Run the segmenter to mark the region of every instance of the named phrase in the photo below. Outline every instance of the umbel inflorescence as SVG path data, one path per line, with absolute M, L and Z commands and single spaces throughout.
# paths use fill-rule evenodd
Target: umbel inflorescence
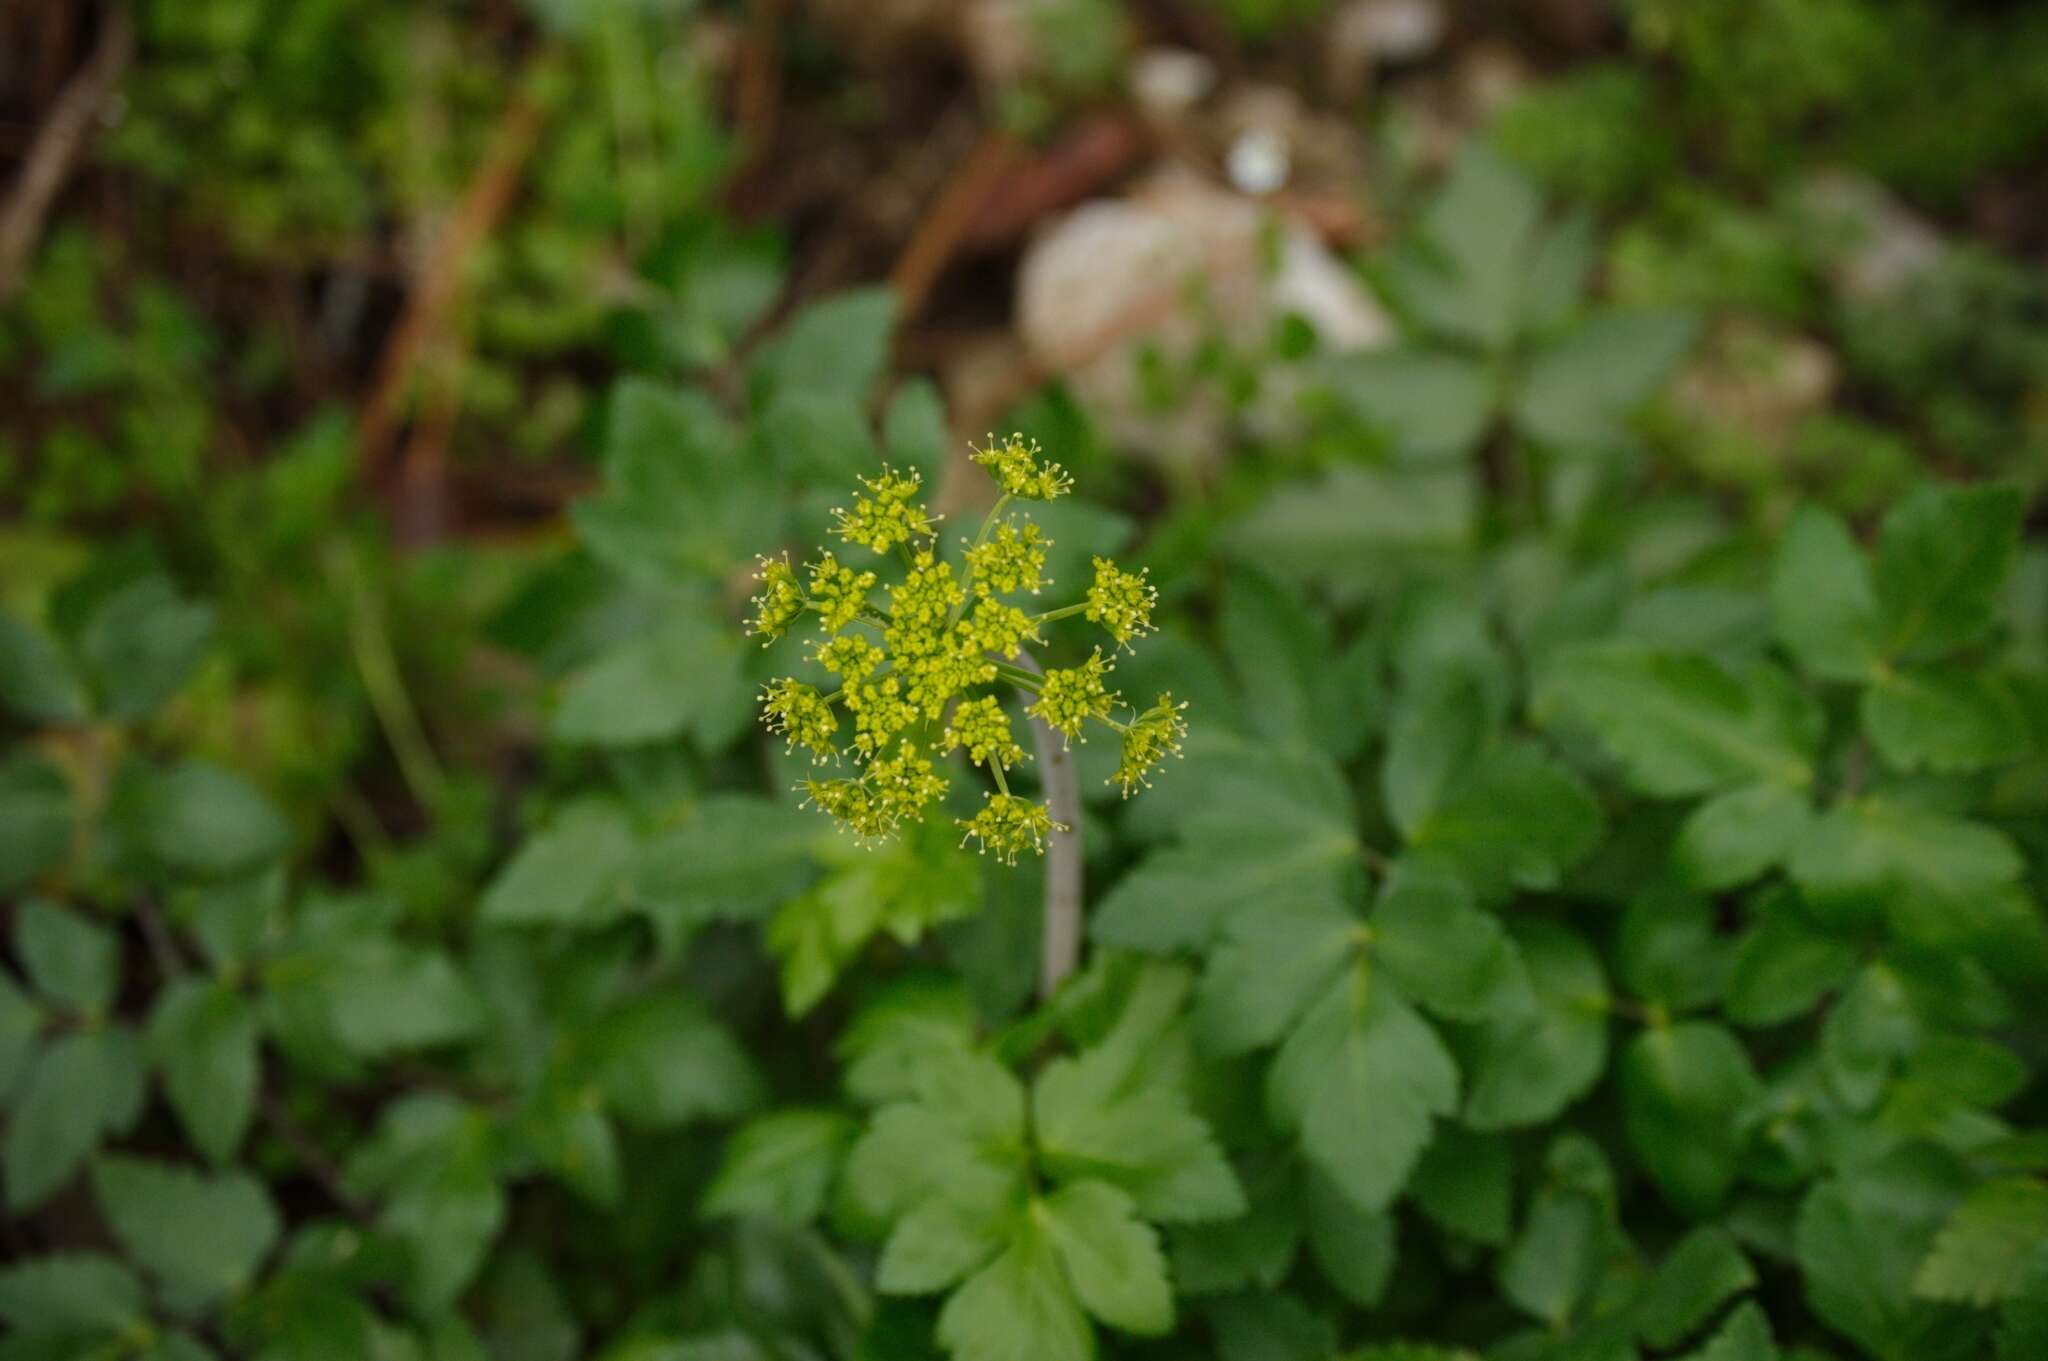
M 1026 649 L 1048 624 L 1081 615 L 1121 650 L 1149 631 L 1156 592 L 1143 573 L 1127 573 L 1107 558 L 1093 558 L 1093 581 L 1081 601 L 1041 612 L 1028 607 L 1046 586 L 1047 538 L 1018 503 L 1051 500 L 1071 490 L 1070 476 L 1020 435 L 972 451 L 1002 492 L 957 563 L 941 558 L 939 523 L 918 499 L 920 477 L 887 469 L 863 482 L 852 508 L 834 510 L 836 534 L 851 551 L 896 564 L 887 573 L 843 561 L 829 548 L 798 568 L 785 557 L 761 560 L 751 630 L 771 643 L 809 622 L 818 628 L 811 655 L 837 682 L 829 691 L 789 677 L 767 684 L 761 696 L 763 722 L 818 763 L 851 764 L 850 773 L 807 779 L 806 798 L 862 839 L 886 839 L 947 795 L 950 782 L 934 762 L 956 751 L 991 773 L 995 787 L 972 818 L 958 819 L 967 836 L 1012 864 L 1027 849 L 1041 852 L 1057 825 L 1047 805 L 1011 793 L 1006 773 L 1028 758 L 1001 699 L 1005 685 L 1025 697 L 1025 712 L 1072 742 L 1093 722 L 1118 734 L 1121 758 L 1113 779 L 1128 797 L 1164 759 L 1180 753 L 1185 706 L 1163 693 L 1144 711 L 1132 713 L 1108 682 L 1114 666 L 1098 645 L 1080 666 L 1042 671 Z

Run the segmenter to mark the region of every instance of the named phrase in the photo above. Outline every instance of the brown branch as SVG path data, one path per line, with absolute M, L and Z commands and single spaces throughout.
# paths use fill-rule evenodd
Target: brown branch
M 384 459 L 399 402 L 423 353 L 440 330 L 448 310 L 460 293 L 465 266 L 505 212 L 543 126 L 543 110 L 535 98 L 536 76 L 548 55 L 535 58 L 500 117 L 485 155 L 450 219 L 437 235 L 403 313 L 384 350 L 372 389 L 360 412 L 357 429 L 359 453 L 365 481 L 375 477 Z
M 891 279 L 898 306 L 898 325 L 907 323 L 919 313 L 933 285 L 945 271 L 968 232 L 984 210 L 995 187 L 1015 160 L 1018 151 L 1015 141 L 1001 129 L 989 129 L 958 166 L 932 206 L 915 229 L 892 270 Z
M 116 6 L 105 20 L 97 46 L 89 60 L 67 86 L 35 138 L 4 210 L 0 210 L 0 305 L 6 304 L 18 289 L 55 200 L 79 158 L 95 121 L 134 57 L 134 28 L 125 7 Z

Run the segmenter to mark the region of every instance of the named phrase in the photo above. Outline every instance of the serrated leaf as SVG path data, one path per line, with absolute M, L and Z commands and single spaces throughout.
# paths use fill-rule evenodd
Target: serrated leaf
M 1857 956 L 1853 944 L 1826 935 L 1797 916 L 1789 907 L 1780 907 L 1742 937 L 1736 949 L 1725 988 L 1724 1005 L 1728 1018 L 1739 1025 L 1765 1026 L 1778 1024 L 1810 1012 L 1827 993 L 1844 985 L 1853 973 Z
M 2029 1361 L 2048 1353 L 2048 1249 L 2036 1249 L 2024 1268 L 2019 1292 L 2001 1310 L 1998 1338 L 1998 1361 Z
M 1306 1200 L 1307 1235 L 1311 1253 L 1321 1271 L 1341 1295 L 1362 1308 L 1373 1309 L 1380 1305 L 1396 1265 L 1396 1225 L 1390 1212 L 1366 1212 L 1324 1178 L 1311 1173 Z
M 954 1176 L 898 1220 L 882 1250 L 876 1269 L 876 1288 L 888 1294 L 917 1295 L 944 1291 L 986 1264 L 1003 1249 L 1018 1226 L 1017 1180 L 988 1167 L 976 1167 L 972 1176 Z
M 1423 215 L 1419 231 L 1432 255 L 1397 257 L 1391 281 L 1400 299 L 1432 330 L 1486 347 L 1498 347 L 1511 339 L 1520 317 L 1525 256 L 1539 223 L 1541 204 L 1532 185 L 1489 148 L 1475 139 L 1460 153 L 1445 184 Z
M 1941 656 L 1981 635 L 1993 623 L 2002 587 L 2015 553 L 2025 496 L 2015 487 L 1990 485 L 1948 488 L 1928 485 L 1909 495 L 1886 517 L 1880 535 L 1875 573 L 1882 651 L 1889 660 L 1926 660 Z
M 0 893 L 10 893 L 32 882 L 60 859 L 71 842 L 74 819 L 72 794 L 61 772 L 43 760 L 23 753 L 0 758 Z
M 939 1314 L 937 1337 L 958 1361 L 1092 1361 L 1095 1351 L 1093 1332 L 1046 1232 L 1029 1224 L 997 1258 L 966 1282 L 949 1299 Z
M 54 723 L 75 721 L 86 716 L 86 698 L 83 687 L 48 634 L 4 610 L 0 610 L 0 710 L 30 723 Z
M 0 1105 L 4 1105 L 34 1054 L 44 1021 L 42 1012 L 14 981 L 13 976 L 4 970 L 0 970 Z
M 148 1320 L 141 1283 L 126 1267 L 109 1257 L 88 1253 L 58 1253 L 20 1260 L 0 1268 L 0 1318 L 26 1337 L 74 1337 L 81 1333 L 98 1337 L 125 1332 Z
M 445 1096 L 416 1094 L 400 1098 L 385 1109 L 374 1137 L 360 1145 L 350 1159 L 346 1175 L 352 1190 L 380 1199 L 379 1225 L 407 1249 L 406 1284 L 410 1298 L 428 1310 L 446 1307 L 474 1278 L 506 1218 L 506 1195 L 496 1173 L 490 1116 Z
M 1841 520 L 1825 509 L 1803 506 L 1788 523 L 1773 562 L 1770 592 L 1775 636 L 1806 673 L 1821 680 L 1860 682 L 1871 677 L 1881 658 L 1877 599 L 1868 564 Z
M 657 627 L 614 645 L 568 679 L 550 725 L 550 733 L 561 741 L 609 746 L 627 746 L 673 739 L 686 731 L 702 746 L 715 750 L 727 744 L 750 710 L 751 690 L 743 671 L 744 647 L 730 630 L 692 613 L 669 618 Z
M 116 590 L 99 605 L 80 632 L 76 647 L 82 671 L 98 697 L 102 715 L 120 721 L 146 716 L 178 690 L 200 656 L 214 626 L 215 610 L 209 605 L 184 598 L 168 578 L 152 574 Z
M 896 982 L 860 1011 L 838 1040 L 837 1055 L 845 1065 L 844 1080 L 848 1093 L 857 1101 L 873 1106 L 915 1096 L 921 1075 L 972 1051 L 976 1024 L 974 1005 L 966 990 L 955 983 L 914 975 Z
M 92 1017 L 103 1014 L 111 1004 L 120 981 L 119 941 L 108 927 L 43 899 L 30 899 L 18 909 L 15 920 L 15 947 L 30 981 L 45 998 L 75 1013 Z
M 165 989 L 151 1018 L 146 1038 L 151 1063 L 162 1071 L 167 1095 L 194 1146 L 212 1162 L 220 1165 L 232 1159 L 254 1113 L 258 1081 L 258 1029 L 249 1001 L 230 985 L 183 978 Z
M 1701 1218 L 1718 1207 L 1734 1180 L 1743 1144 L 1741 1121 L 1748 1107 L 1760 1097 L 1763 1087 L 1745 1050 L 1730 1032 L 1710 1022 L 1690 1022 L 1642 1032 L 1631 1044 L 1623 1058 L 1620 1079 L 1629 1136 L 1636 1153 L 1671 1203 L 1683 1213 Z
M 1912 1145 L 1854 1172 L 1817 1182 L 1802 1199 L 1795 1228 L 1795 1252 L 1811 1310 L 1829 1327 L 1885 1361 L 1911 1361 L 1913 1338 L 1934 1305 L 1913 1299 L 1912 1283 L 1934 1237 L 1968 1187 L 1971 1179 L 1949 1154 L 1925 1145 Z
M 1484 366 L 1468 356 L 1414 347 L 1367 353 L 1330 355 L 1317 370 L 1332 396 L 1362 427 L 1385 436 L 1397 458 L 1406 463 L 1451 463 L 1467 455 L 1484 432 L 1494 407 L 1495 391 Z
M 1781 672 L 1760 662 L 1739 678 L 1704 656 L 1656 651 L 1633 642 L 1612 642 L 1577 648 L 1558 654 L 1544 676 L 1535 706 L 1541 718 L 1564 714 L 1590 727 L 1620 762 L 1633 789 L 1652 797 L 1683 797 L 1765 782 L 1803 787 L 1811 782 L 1821 725 L 1818 707 Z
M 610 1109 L 626 1122 L 645 1129 L 667 1129 L 696 1120 L 737 1118 L 759 1104 L 764 1086 L 750 1058 L 725 1028 L 710 1018 L 685 994 L 662 990 L 634 1000 L 591 1025 L 586 1033 L 590 1053 L 594 1055 L 594 1077 Z
M 117 813 L 138 844 L 167 866 L 199 876 L 224 877 L 250 870 L 281 854 L 289 843 L 289 828 L 275 806 L 241 776 L 208 762 L 190 760 L 164 770 L 135 770 L 116 793 Z
M 989 1169 L 1021 1177 L 1025 1114 L 1025 1091 L 1008 1069 L 986 1056 L 961 1050 L 933 1049 L 911 1077 L 913 1096 L 881 1108 L 849 1153 L 840 1182 L 841 1206 L 859 1221 L 887 1224 L 952 1184 L 971 1182 Z
M 1533 926 L 1515 932 L 1532 986 L 1527 1004 L 1495 1016 L 1475 1034 L 1470 1061 L 1470 1087 L 1464 1115 L 1468 1124 L 1481 1131 L 1514 1128 L 1546 1122 L 1592 1087 L 1604 1070 L 1607 1053 L 1607 984 L 1596 955 L 1576 936 L 1557 927 Z
M 280 1217 L 260 1183 L 240 1172 L 209 1176 L 171 1165 L 122 1156 L 108 1156 L 100 1160 L 93 1171 L 96 1197 L 113 1230 L 133 1259 L 161 1283 L 168 1297 L 179 1309 L 194 1310 L 243 1290 L 282 1229 Z
M 1337 1344 L 1336 1330 L 1330 1319 L 1288 1294 L 1272 1291 L 1237 1295 L 1212 1302 L 1205 1311 L 1216 1334 L 1218 1361 L 1327 1361 Z
M 18 1212 L 34 1208 L 69 1181 L 106 1135 L 127 1132 L 140 1116 L 144 1092 L 142 1060 L 134 1037 L 124 1029 L 110 1027 L 61 1037 L 42 1050 L 30 1066 L 16 1100 L 7 1127 L 4 1163 L 8 1208 Z
M 1539 1191 L 1517 1236 L 1500 1258 L 1497 1270 L 1501 1292 L 1521 1310 L 1557 1328 L 1573 1317 L 1596 1286 L 1607 1248 L 1607 1233 L 1599 1203 L 1580 1190 L 1551 1186 Z
M 1362 964 L 1330 985 L 1281 1047 L 1267 1077 L 1267 1105 L 1275 1123 L 1299 1137 L 1305 1157 L 1363 1210 L 1381 1210 L 1399 1193 L 1431 1136 L 1436 1118 L 1451 1114 L 1458 1101 L 1458 1069 L 1434 1029 L 1414 1011 L 1389 979 Z
M 502 925 L 562 924 L 588 927 L 608 923 L 625 910 L 625 890 L 639 845 L 624 814 L 605 804 L 583 804 L 569 809 L 525 843 L 486 888 L 479 909 L 482 921 Z
M 1122 1191 L 1093 1179 L 1074 1182 L 1053 1193 L 1027 1212 L 1042 1216 L 1043 1228 L 1085 1309 L 1098 1320 L 1129 1333 L 1159 1336 L 1171 1330 L 1174 1320 L 1173 1295 L 1156 1231 L 1137 1218 L 1135 1203 Z
M 749 795 L 723 794 L 707 798 L 681 823 L 649 840 L 633 872 L 630 893 L 635 905 L 655 920 L 672 943 L 688 930 L 712 920 L 746 920 L 760 916 L 799 890 L 812 874 L 813 852 L 822 839 L 819 818 L 800 808 Z
M 1702 1347 L 1684 1357 L 1681 1361 L 1778 1361 L 1780 1354 L 1773 1337 L 1769 1321 L 1762 1308 L 1753 1301 L 1746 1301 L 1731 1311 L 1725 1323 Z
M 2020 874 L 2023 861 L 2009 838 L 1988 827 L 1876 795 L 1836 803 L 1804 829 L 1787 869 L 1807 902 L 1826 924 L 1856 925 L 1888 913 L 1895 927 L 1948 943 L 1968 934 L 1976 907 Z
M 1624 914 L 1615 952 L 1616 971 L 1622 990 L 1669 1012 L 1696 1010 L 1720 999 L 1731 959 L 1730 944 L 1719 928 L 1716 910 L 1708 900 L 1686 894 L 1655 890 L 1638 895 Z
M 1391 718 L 1381 783 L 1390 818 L 1405 837 L 1412 835 L 1477 760 L 1494 727 L 1482 681 L 1467 668 L 1452 668 L 1437 682 L 1408 688 Z
M 1711 1225 L 1694 1230 L 1673 1247 L 1628 1308 L 1630 1323 L 1645 1343 L 1660 1349 L 1671 1349 L 1706 1322 L 1726 1301 L 1757 1284 L 1756 1273 L 1728 1231 Z
M 1439 1014 L 1455 1020 L 1479 1021 L 1527 993 L 1528 981 L 1517 950 L 1496 917 L 1477 908 L 1461 879 L 1399 863 L 1387 877 L 1370 920 L 1373 954 L 1410 997 Z
M 1876 749 L 1893 766 L 1903 770 L 1930 769 L 1939 772 L 1969 771 L 2011 762 L 2026 754 L 2033 743 L 2026 719 L 2015 696 L 2000 676 L 1946 665 L 1904 671 L 1884 670 L 1864 692 L 1861 703 L 1862 724 Z
M 1322 992 L 1358 944 L 1362 923 L 1328 900 L 1306 899 L 1255 906 L 1230 917 L 1222 942 L 1212 955 L 1198 989 L 1194 1024 L 1205 1048 L 1224 1057 L 1277 1042 L 1311 1001 Z
M 1958 1205 L 1937 1234 L 1914 1279 L 1914 1293 L 1923 1298 L 1984 1307 L 2017 1297 L 2025 1285 L 2027 1270 L 2035 1254 L 2048 1245 L 2048 1185 L 2034 1178 L 2009 1177 L 1992 1180 L 1977 1187 Z
M 1524 432 L 1568 455 L 1615 444 L 1625 437 L 1625 418 L 1651 396 L 1691 346 L 1699 330 L 1696 318 L 1676 311 L 1600 311 L 1565 337 L 1536 351 L 1527 362 L 1515 401 L 1515 421 Z
M 944 403 L 935 385 L 928 379 L 920 377 L 904 381 L 893 394 L 884 417 L 884 441 L 889 462 L 903 469 L 917 471 L 927 486 L 935 487 L 943 471 L 951 441 Z
M 1752 880 L 1787 859 L 1813 813 L 1805 791 L 1787 784 L 1767 783 L 1725 791 L 1701 803 L 1687 816 L 1672 849 L 1673 866 L 1684 883 L 1702 890 L 1723 890 Z
M 798 392 L 865 400 L 883 370 L 896 315 L 895 295 L 885 287 L 846 291 L 808 305 L 784 327 L 775 340 L 758 353 L 749 376 L 749 386 L 757 408 L 778 392 Z
M 1852 1109 L 1866 1110 L 1878 1099 L 1896 1063 L 1920 1045 L 1923 1027 L 1901 977 L 1883 961 L 1874 961 L 1863 968 L 1829 1012 L 1822 1028 L 1820 1053 L 1830 1083 Z
M 1589 854 L 1600 839 L 1604 818 L 1591 792 L 1577 776 L 1530 744 L 1512 743 L 1489 750 L 1408 838 L 1409 856 L 1422 864 L 1462 876 L 1483 903 L 1505 899 L 1515 887 L 1537 892 L 1558 886 L 1565 872 Z
M 1507 1143 L 1501 1136 L 1472 1131 L 1455 1124 L 1442 1123 L 1411 1178 L 1409 1190 L 1423 1214 L 1444 1230 L 1478 1242 L 1496 1246 L 1506 1243 L 1510 1227 L 1512 1171 Z
M 1276 1287 L 1291 1268 L 1304 1227 L 1304 1208 L 1298 1162 L 1290 1155 L 1268 1154 L 1237 1163 L 1237 1174 L 1246 1194 L 1247 1212 L 1235 1218 L 1173 1227 L 1169 1235 L 1175 1287 L 1184 1296 Z
M 830 1186 L 858 1127 L 841 1112 L 790 1108 L 762 1116 L 741 1127 L 728 1140 L 719 1171 L 705 1191 L 700 1211 L 704 1216 L 759 1215 L 804 1225 L 816 1219 L 827 1203 Z

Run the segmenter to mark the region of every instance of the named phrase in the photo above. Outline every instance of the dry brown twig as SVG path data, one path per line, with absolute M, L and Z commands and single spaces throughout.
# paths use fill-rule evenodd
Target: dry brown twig
M 105 20 L 94 53 L 66 87 L 32 142 L 14 187 L 0 213 L 0 305 L 5 305 L 19 288 L 55 200 L 79 160 L 94 125 L 134 57 L 134 29 L 125 7 L 116 5 Z

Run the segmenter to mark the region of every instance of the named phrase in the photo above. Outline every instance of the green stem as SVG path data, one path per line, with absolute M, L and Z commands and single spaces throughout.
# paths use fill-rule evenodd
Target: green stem
M 989 767 L 1000 793 L 1006 797 L 1010 794 L 1003 767 L 1000 760 L 992 753 L 989 762 Z
M 994 661 L 998 677 L 1033 695 L 1041 694 L 1042 684 L 1042 676 L 1037 672 L 999 661 Z M 1020 653 L 1019 656 L 1029 660 L 1029 653 Z
M 1034 627 L 1050 622 L 1054 622 L 1084 613 L 1089 605 L 1084 601 L 1038 615 L 1033 620 Z
M 426 738 L 420 719 L 407 691 L 383 618 L 360 571 L 353 546 L 339 545 L 328 554 L 327 567 L 348 607 L 348 634 L 366 694 L 396 758 L 403 778 L 415 799 L 427 810 L 438 809 L 446 778 Z

